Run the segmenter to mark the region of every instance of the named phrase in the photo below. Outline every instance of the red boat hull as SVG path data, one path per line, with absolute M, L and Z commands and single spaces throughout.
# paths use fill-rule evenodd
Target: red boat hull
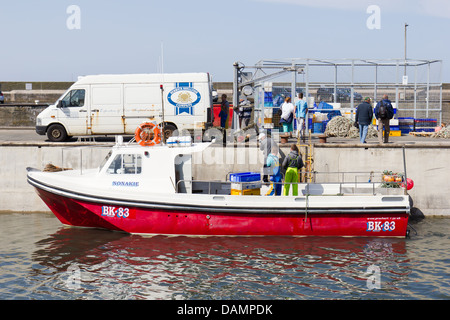
M 37 188 L 38 194 L 60 221 L 66 225 L 97 228 L 140 234 L 187 235 L 264 236 L 268 235 L 297 236 L 357 236 L 380 237 L 406 237 L 409 213 L 345 213 L 285 214 L 281 213 L 273 214 L 230 213 L 202 212 L 187 210 L 166 210 L 135 207 L 124 207 L 112 206 L 105 203 L 97 203 L 77 200 L 51 193 L 41 189 Z

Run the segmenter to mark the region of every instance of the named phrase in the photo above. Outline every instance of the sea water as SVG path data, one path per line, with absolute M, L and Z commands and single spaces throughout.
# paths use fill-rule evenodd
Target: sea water
M 142 299 L 181 300 L 276 300 L 371 299 L 432 299 L 445 300 L 450 298 L 450 249 L 450 218 L 428 218 L 412 224 L 410 237 L 405 239 L 314 237 L 174 237 L 162 236 L 146 237 L 103 230 L 65 227 L 50 213 L 23 214 L 2 213 L 0 219 L 0 300 L 22 299 L 29 300 L 59 299 L 68 300 L 138 300 Z

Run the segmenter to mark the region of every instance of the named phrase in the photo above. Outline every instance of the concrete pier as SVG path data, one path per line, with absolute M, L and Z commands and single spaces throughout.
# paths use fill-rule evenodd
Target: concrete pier
M 427 216 L 450 216 L 450 198 L 448 194 L 450 187 L 450 173 L 448 167 L 450 156 L 450 146 L 446 143 L 418 143 L 413 145 L 403 144 L 396 144 L 380 145 L 366 149 L 360 145 L 350 145 L 346 144 L 336 145 L 322 145 L 314 148 L 314 165 L 316 170 L 324 172 L 363 171 L 369 168 L 375 172 L 381 172 L 385 170 L 404 172 L 403 153 L 404 150 L 407 177 L 414 181 L 414 187 L 408 193 L 413 201 L 413 206 L 419 209 Z
M 368 172 L 373 171 L 379 173 L 385 170 L 404 172 L 403 151 L 406 156 L 407 177 L 414 180 L 414 188 L 409 192 L 415 207 L 421 210 L 425 216 L 450 216 L 450 198 L 448 194 L 450 187 L 448 164 L 450 157 L 450 143 L 445 142 L 405 144 L 395 143 L 381 145 L 374 143 L 366 145 L 334 142 L 336 143 L 316 143 L 312 144 L 313 165 L 315 171 L 325 173 L 338 172 Z M 2 142 L 0 148 L 0 211 L 13 212 L 32 212 L 49 211 L 26 180 L 27 167 L 42 169 L 49 163 L 57 166 L 83 170 L 98 167 L 109 150 L 113 143 L 96 144 L 82 143 L 12 142 Z M 262 167 L 262 155 L 256 145 L 229 148 L 213 147 L 205 154 L 193 159 L 193 177 L 198 180 L 216 179 L 224 180 L 229 172 L 260 171 Z M 284 145 L 280 148 L 286 155 L 289 150 L 289 145 Z M 362 177 L 360 181 L 368 182 L 369 175 Z

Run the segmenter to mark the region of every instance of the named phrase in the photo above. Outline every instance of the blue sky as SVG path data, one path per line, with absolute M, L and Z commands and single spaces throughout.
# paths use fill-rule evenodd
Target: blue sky
M 89 0 L 43 0 L 39 1 L 23 0 L 8 1 L 0 0 L 1 54 L 0 81 L 73 81 L 80 75 L 107 73 L 152 73 L 161 71 L 161 47 L 164 48 L 164 72 L 209 72 L 216 81 L 233 81 L 233 62 L 240 61 L 247 65 L 252 65 L 263 59 L 304 58 L 351 58 L 374 59 L 404 58 L 404 23 L 408 22 L 408 58 L 443 60 L 443 82 L 450 82 L 450 43 L 447 39 L 447 34 L 450 30 L 450 0 L 343 0 L 339 1 L 323 0 L 193 0 L 189 1 L 167 0 L 163 1 L 147 0 Z M 366 23 L 371 14 L 365 12 L 370 5 L 377 5 L 380 10 L 379 29 L 369 29 Z M 66 10 L 71 4 L 80 8 L 79 23 L 80 29 L 69 29 L 66 22 L 72 16 Z

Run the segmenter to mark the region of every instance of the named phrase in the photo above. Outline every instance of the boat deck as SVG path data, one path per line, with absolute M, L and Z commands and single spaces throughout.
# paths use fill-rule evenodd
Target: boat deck
M 305 196 L 324 196 L 329 195 L 350 196 L 362 195 L 366 196 L 371 195 L 405 195 L 405 189 L 398 187 L 384 187 L 382 183 L 372 182 L 363 183 L 359 182 L 357 183 L 296 183 L 298 186 L 298 194 Z M 246 188 L 245 183 L 228 182 L 220 181 L 207 181 L 181 180 L 177 184 L 177 193 L 210 194 L 230 195 L 232 189 L 241 191 L 250 189 Z M 266 183 L 262 182 L 254 182 L 255 186 L 254 190 L 259 190 L 259 193 L 250 193 L 247 195 L 264 195 L 269 188 L 271 183 Z M 284 186 L 286 183 L 279 183 Z

